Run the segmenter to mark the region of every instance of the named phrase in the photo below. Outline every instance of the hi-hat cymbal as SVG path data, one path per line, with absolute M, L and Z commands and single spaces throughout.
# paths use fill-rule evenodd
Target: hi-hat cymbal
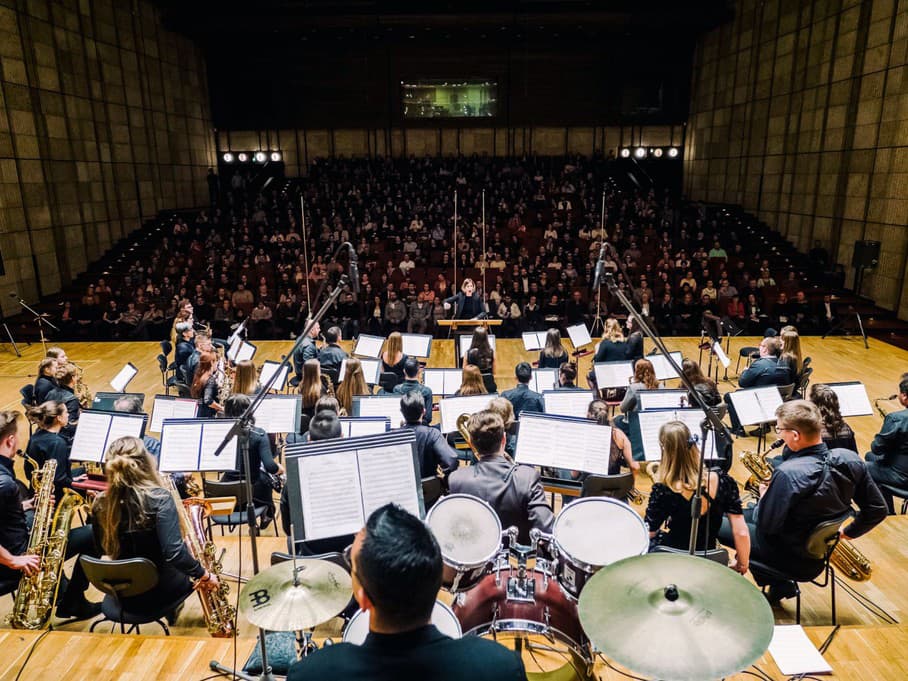
M 589 639 L 605 654 L 634 672 L 667 681 L 696 681 L 721 678 L 748 667 L 767 650 L 773 633 L 774 620 L 770 606 L 758 589 L 731 569 L 704 558 L 680 554 L 658 553 L 624 559 L 601 569 L 586 584 L 579 598 L 580 622 Z M 653 641 L 653 645 L 640 645 L 641 640 Z
M 311 559 L 297 559 L 296 564 L 298 582 L 294 585 L 294 561 L 288 561 L 273 566 L 252 577 L 242 588 L 240 602 L 240 612 L 250 623 L 264 629 L 275 631 L 294 631 L 312 628 L 329 620 L 338 614 L 347 606 L 352 594 L 352 581 L 349 573 L 337 564 L 328 561 Z

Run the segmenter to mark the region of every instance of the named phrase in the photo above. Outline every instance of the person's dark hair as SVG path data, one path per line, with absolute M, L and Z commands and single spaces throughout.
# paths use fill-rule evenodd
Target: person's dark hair
M 904 373 L 900 378 L 899 387 L 899 394 L 908 394 L 908 373 Z
M 467 353 L 467 361 L 471 363 L 487 363 L 491 361 L 494 355 L 491 345 L 488 332 L 485 327 L 480 327 L 473 331 L 471 344 Z
M 342 333 L 340 327 L 332 326 L 325 331 L 324 335 L 326 343 L 331 344 L 337 343 L 340 338 Z
M 337 413 L 329 410 L 324 410 L 316 413 L 309 424 L 309 441 L 315 441 L 341 438 L 341 425 Z
M 829 434 L 834 436 L 844 429 L 845 423 L 840 411 L 840 406 L 838 397 L 834 390 L 827 385 L 823 384 L 813 384 L 810 389 L 809 398 L 812 403 L 816 405 L 820 412 L 824 427 Z
M 134 395 L 129 395 L 117 399 L 114 403 L 114 411 L 119 412 L 133 414 L 143 414 L 143 407 L 142 400 L 138 397 Z
M 572 362 L 566 362 L 560 366 L 560 375 L 562 380 L 562 384 L 569 383 L 575 383 L 577 376 L 577 370 L 576 365 Z
M 18 428 L 18 420 L 21 415 L 18 411 L 9 410 L 7 411 L 0 411 L 0 439 L 5 438 L 17 432 Z
M 361 547 L 354 560 L 353 570 L 384 622 L 403 631 L 429 622 L 441 584 L 443 564 L 440 549 L 432 533 L 421 520 L 394 504 L 386 504 L 372 513 L 367 521 Z
M 415 358 L 412 357 L 408 357 L 404 364 L 404 373 L 407 378 L 412 379 L 417 379 L 420 367 L 419 361 Z
M 323 411 L 332 411 L 339 416 L 340 412 L 340 404 L 336 397 L 329 395 L 324 395 L 319 398 L 315 404 L 314 412 L 317 413 Z
M 588 404 L 587 418 L 595 421 L 600 425 L 610 425 L 609 412 L 609 408 L 607 402 L 601 399 L 594 399 Z
M 66 405 L 62 402 L 58 402 L 50 400 L 45 402 L 40 405 L 26 409 L 26 415 L 29 421 L 40 428 L 48 428 L 54 425 L 55 420 L 67 412 Z
M 416 391 L 409 391 L 402 396 L 400 402 L 400 410 L 407 424 L 415 424 L 420 422 L 424 416 L 425 404 L 422 394 Z
M 526 384 L 532 379 L 532 366 L 527 362 L 519 362 L 515 368 L 515 375 L 519 383 Z
M 504 423 L 500 415 L 489 410 L 485 410 L 473 414 L 467 422 L 466 427 L 470 435 L 470 443 L 478 456 L 496 454 L 501 448 L 505 432 Z
M 224 407 L 224 415 L 228 418 L 234 418 L 242 415 L 251 403 L 251 398 L 245 394 L 240 393 L 232 395 L 225 400 Z M 254 423 L 254 415 L 251 422 Z

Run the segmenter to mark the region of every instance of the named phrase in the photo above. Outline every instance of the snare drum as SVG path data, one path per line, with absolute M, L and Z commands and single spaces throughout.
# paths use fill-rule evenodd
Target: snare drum
M 501 546 L 501 522 L 489 504 L 473 496 L 464 494 L 452 494 L 440 499 L 427 514 L 426 523 L 438 541 L 444 562 L 443 587 L 454 593 L 471 589 L 488 573 Z
M 578 598 L 587 580 L 602 567 L 627 557 L 646 554 L 649 547 L 649 535 L 643 519 L 626 503 L 607 497 L 585 497 L 565 506 L 559 514 L 553 527 L 554 549 L 558 553 L 554 575 L 567 594 L 574 599 Z
M 437 600 L 431 615 L 431 624 L 438 628 L 441 633 L 451 638 L 461 638 L 462 634 L 459 621 L 449 606 Z M 343 642 L 361 645 L 365 640 L 369 632 L 370 615 L 368 611 L 358 610 L 351 618 L 344 630 L 342 638 Z

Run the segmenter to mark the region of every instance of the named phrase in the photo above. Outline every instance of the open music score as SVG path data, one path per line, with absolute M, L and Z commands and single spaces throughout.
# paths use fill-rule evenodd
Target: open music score
M 472 336 L 468 334 L 458 337 L 458 359 L 464 356 L 471 346 L 472 340 Z M 490 333 L 488 336 L 490 346 L 494 352 L 496 348 L 496 337 Z
M 290 445 L 285 450 L 288 473 L 288 494 L 295 533 L 298 538 L 311 540 L 354 534 L 362 528 L 371 512 L 388 502 L 394 502 L 421 519 L 425 514 L 414 433 L 409 430 L 399 430 L 379 435 Z
M 357 338 L 353 349 L 352 354 L 359 357 L 379 358 L 386 338 L 364 334 L 360 334 Z
M 352 405 L 353 413 L 352 415 L 356 417 L 363 416 L 371 416 L 388 418 L 393 428 L 397 428 L 403 419 L 400 409 L 400 402 L 402 395 L 394 394 L 390 395 L 360 396 L 354 396 Z
M 168 419 L 163 422 L 161 433 L 161 452 L 159 462 L 159 471 L 164 472 L 222 471 L 237 470 L 237 455 L 238 445 L 236 437 L 232 438 L 219 456 L 213 454 L 234 424 L 235 419 Z
M 463 373 L 461 369 L 449 368 L 427 368 L 423 369 L 423 383 L 432 390 L 434 396 L 447 396 L 452 395 L 460 388 Z
M 652 363 L 654 368 L 656 379 L 661 381 L 679 378 L 678 374 L 663 354 L 654 354 L 644 357 Z M 668 353 L 676 363 L 680 367 L 683 360 L 682 353 L 678 351 Z
M 138 372 L 138 368 L 129 361 L 110 381 L 110 385 L 118 392 L 124 392 L 126 387 Z
M 545 346 L 547 334 L 547 331 L 529 331 L 527 332 L 522 332 L 521 335 L 525 350 L 529 352 L 542 350 Z
M 783 401 L 777 386 L 764 386 L 755 388 L 740 389 L 728 394 L 742 426 L 753 425 L 776 421 L 775 411 Z
M 259 379 L 262 386 L 266 385 L 273 375 L 280 369 L 280 373 L 275 381 L 272 385 L 271 389 L 278 392 L 284 390 L 287 384 L 290 366 L 285 364 L 281 369 L 281 363 L 269 360 L 265 360 L 261 368 Z
M 576 350 L 578 350 L 582 347 L 592 343 L 592 339 L 588 328 L 584 322 L 579 324 L 566 327 L 567 334 Z
M 154 395 L 151 421 L 148 430 L 160 434 L 164 419 L 191 419 L 197 417 L 198 407 L 198 400 L 166 395 Z
M 360 361 L 366 383 L 372 385 L 378 384 L 381 370 L 381 359 L 356 358 Z M 343 381 L 346 374 L 346 368 L 348 359 L 344 358 L 341 363 L 338 376 L 338 384 Z
M 403 353 L 411 357 L 423 358 L 428 359 L 430 356 L 433 336 L 428 334 L 421 334 L 401 333 L 402 343 L 402 349 Z
M 490 394 L 444 398 L 439 403 L 439 412 L 441 420 L 441 432 L 446 434 L 457 431 L 456 422 L 458 417 L 462 414 L 473 414 L 487 409 L 490 401 L 499 395 L 495 393 Z
M 722 347 L 721 343 L 718 341 L 714 341 L 711 347 L 713 352 L 718 359 L 722 366 L 727 369 L 730 366 L 731 362 L 729 358 Z
M 110 443 L 120 437 L 127 436 L 141 438 L 143 433 L 147 414 L 130 414 L 118 412 L 105 412 L 90 410 L 83 410 L 80 415 L 69 457 L 74 460 L 99 463 L 103 461 Z
M 298 394 L 287 395 L 275 394 L 264 395 L 254 411 L 255 426 L 263 430 L 267 433 L 290 433 L 299 431 L 302 407 L 302 396 Z
M 256 353 L 257 347 L 253 344 L 245 341 L 237 336 L 229 347 L 227 353 L 227 358 L 234 363 L 245 360 L 252 360 Z
M 630 361 L 615 361 L 613 362 L 606 362 L 594 363 L 593 368 L 595 374 L 597 385 L 599 389 L 609 388 L 626 387 L 628 386 L 633 375 L 633 363 Z
M 391 431 L 391 421 L 386 417 L 340 417 L 339 419 L 341 426 L 342 437 L 347 438 L 378 434 Z
M 591 420 L 524 412 L 521 416 L 514 460 L 518 463 L 580 471 L 604 475 L 608 474 L 611 439 L 611 427 L 601 425 Z
M 593 399 L 591 391 L 579 389 L 575 390 L 566 389 L 564 390 L 547 390 L 542 392 L 546 414 L 568 416 L 580 418 L 586 418 L 590 401 Z
M 537 368 L 532 370 L 531 378 L 528 385 L 529 389 L 541 394 L 546 390 L 553 390 L 557 386 L 559 370 L 552 368 L 547 368 L 539 369 Z
M 682 409 L 689 406 L 689 396 L 686 390 L 660 389 L 654 390 L 645 390 L 637 392 L 637 396 L 639 408 L 642 411 L 658 409 Z
M 716 458 L 716 449 L 715 436 L 711 431 L 707 431 L 707 439 L 705 444 L 702 440 L 701 425 L 705 417 L 703 411 L 699 409 L 670 409 L 639 412 L 639 426 L 645 461 L 659 461 L 663 457 L 659 440 L 659 430 L 664 423 L 675 420 L 684 422 L 692 434 L 698 438 L 698 445 L 702 456 L 708 460 Z
M 825 384 L 835 392 L 838 398 L 840 407 L 840 412 L 843 417 L 861 416 L 873 414 L 873 410 L 864 385 L 859 381 L 851 381 L 847 382 L 827 383 Z

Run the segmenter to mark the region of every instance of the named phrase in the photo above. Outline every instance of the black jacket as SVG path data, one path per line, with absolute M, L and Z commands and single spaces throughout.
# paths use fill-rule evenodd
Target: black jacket
M 544 413 L 544 400 L 542 395 L 529 389 L 528 385 L 519 383 L 516 387 L 502 393 L 502 397 L 511 402 L 516 416 L 519 417 L 522 412 L 533 412 Z
M 437 468 L 441 468 L 445 477 L 458 468 L 459 464 L 456 451 L 449 446 L 445 438 L 438 429 L 423 425 L 406 424 L 404 428 L 415 432 L 417 451 L 422 478 L 437 476 Z

